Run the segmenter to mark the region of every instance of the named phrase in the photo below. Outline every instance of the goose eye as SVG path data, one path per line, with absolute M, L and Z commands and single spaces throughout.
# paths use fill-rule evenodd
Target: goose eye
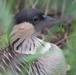
M 33 19 L 34 22 L 38 22 L 39 21 L 39 17 L 37 16 L 36 15 Z

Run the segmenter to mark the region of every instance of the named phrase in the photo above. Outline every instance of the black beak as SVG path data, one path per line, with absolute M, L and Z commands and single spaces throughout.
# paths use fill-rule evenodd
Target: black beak
M 47 15 L 43 15 L 44 18 L 47 23 L 47 25 L 46 23 L 47 27 L 50 27 L 57 24 L 55 23 L 59 23 L 57 22 L 59 21 Z

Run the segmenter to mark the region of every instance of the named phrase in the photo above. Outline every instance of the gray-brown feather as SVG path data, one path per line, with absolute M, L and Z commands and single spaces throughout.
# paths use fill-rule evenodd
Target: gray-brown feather
M 17 53 L 11 50 L 10 52 L 9 48 L 5 48 L 7 49 L 3 52 L 1 60 L 0 68 L 2 68 L 4 70 L 5 69 L 11 72 L 15 75 L 20 74 L 18 73 L 23 73 L 22 75 L 24 74 L 25 75 L 23 72 L 23 70 L 22 72 L 23 68 L 25 68 L 25 72 L 28 73 L 26 75 L 66 75 L 67 68 L 64 57 L 62 52 L 56 45 L 52 44 L 50 44 L 51 46 L 50 50 L 49 48 L 49 53 L 46 52 L 43 56 L 39 57 L 33 61 L 32 60 L 32 64 L 30 66 L 27 60 L 26 59 L 27 54 L 23 54 Z M 26 67 L 27 66 L 29 67 Z

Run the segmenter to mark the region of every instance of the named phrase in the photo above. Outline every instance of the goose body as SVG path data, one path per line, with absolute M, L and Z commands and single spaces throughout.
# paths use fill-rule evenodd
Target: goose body
M 38 38 L 37 39 L 37 34 L 36 32 L 40 31 L 42 28 L 51 26 L 56 22 L 54 22 L 55 20 L 49 17 L 49 18 L 50 20 L 47 19 L 48 17 L 42 15 L 44 15 L 44 14 L 35 9 L 31 9 L 27 10 L 24 10 L 19 13 L 15 16 L 15 19 L 16 25 L 14 25 L 10 34 L 10 39 L 11 37 L 10 43 L 10 47 L 8 47 L 2 52 L 1 56 L 2 58 L 0 60 L 1 61 L 0 65 L 0 69 L 6 70 L 4 69 L 6 69 L 8 73 L 10 70 L 11 74 L 16 75 L 66 75 L 67 68 L 65 59 L 64 55 L 62 51 L 59 47 L 52 43 L 46 42 Z M 33 56 L 37 54 L 39 51 L 40 55 L 35 58 L 34 59 L 31 63 L 30 65 L 27 59 L 26 59 L 30 54 L 30 56 L 34 55 Z M 23 71 L 24 68 L 24 73 Z M 28 64 L 28 68 L 27 66 Z

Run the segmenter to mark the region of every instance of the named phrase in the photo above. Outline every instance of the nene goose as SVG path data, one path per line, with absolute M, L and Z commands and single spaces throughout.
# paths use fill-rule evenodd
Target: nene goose
M 56 20 L 51 17 L 47 15 L 46 15 L 38 10 L 36 9 L 25 9 L 15 15 L 14 20 L 15 20 L 15 24 L 12 29 L 9 36 L 10 38 L 10 43 L 8 47 L 7 46 L 0 55 L 0 70 L 7 70 L 7 72 L 11 72 L 11 75 L 66 75 L 66 74 L 67 69 L 65 59 L 63 53 L 59 47 L 52 43 L 46 42 L 38 38 L 37 37 L 38 32 L 42 30 L 43 28 L 52 27 L 54 24 L 55 26 Z M 29 65 L 28 61 L 27 63 L 26 56 L 31 55 L 33 55 L 37 53 L 39 51 L 41 55 L 41 56 L 38 57 L 32 61 L 31 65 Z M 38 50 L 38 47 L 42 47 L 40 48 Z M 22 67 L 23 69 L 24 67 L 24 73 L 23 71 Z M 23 58 L 24 56 L 25 58 Z M 28 68 L 27 66 L 28 64 Z

